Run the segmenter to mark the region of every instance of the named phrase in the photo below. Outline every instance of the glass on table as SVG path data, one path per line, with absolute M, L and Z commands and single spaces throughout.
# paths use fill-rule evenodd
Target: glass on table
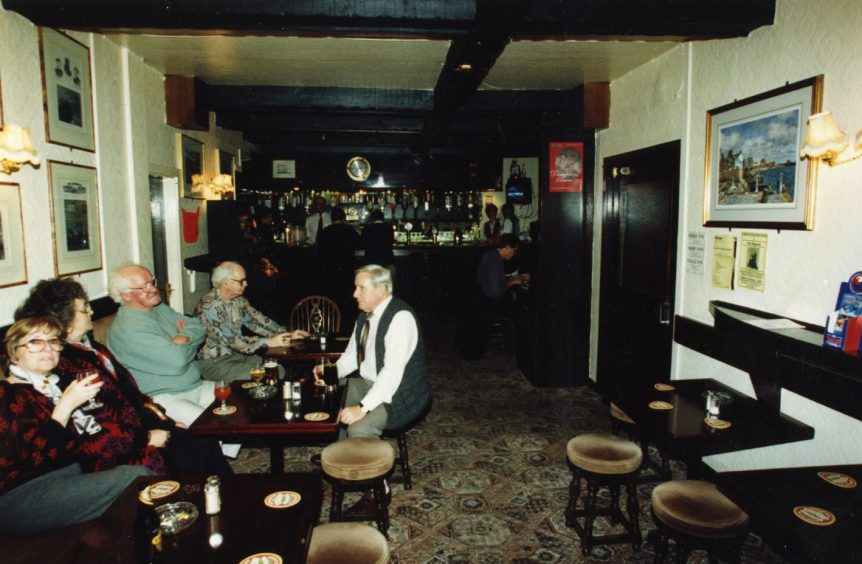
M 264 361 L 264 370 L 266 379 L 268 384 L 274 385 L 278 381 L 279 377 L 278 362 L 276 358 L 272 357 L 267 357 Z
M 256 383 L 260 383 L 264 376 L 266 372 L 262 362 L 257 362 L 249 371 L 249 375 L 252 381 Z
M 98 370 L 88 370 L 76 372 L 76 381 L 81 381 L 91 376 L 96 376 L 91 382 L 92 385 L 101 381 L 101 380 Z M 86 404 L 82 406 L 81 410 L 89 411 L 103 407 L 103 403 L 99 402 L 94 398 L 90 398 Z
M 216 399 L 217 399 L 221 402 L 221 406 L 215 409 L 215 413 L 222 415 L 226 415 L 229 411 L 225 401 L 231 396 L 231 390 L 230 383 L 222 380 L 217 383 L 214 391 Z

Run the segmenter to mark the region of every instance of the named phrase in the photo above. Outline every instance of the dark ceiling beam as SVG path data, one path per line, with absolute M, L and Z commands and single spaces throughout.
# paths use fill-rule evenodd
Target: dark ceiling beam
M 217 122 L 219 126 L 228 129 L 238 129 L 249 132 L 258 131 L 332 131 L 361 132 L 389 132 L 393 133 L 404 132 L 421 133 L 423 125 L 423 118 L 394 114 L 379 113 L 371 114 L 362 114 L 339 112 L 270 111 L 266 112 L 250 110 L 240 111 L 221 111 L 217 113 Z
M 431 110 L 433 100 L 431 91 L 345 88 L 259 86 L 233 86 L 205 85 L 205 98 L 209 108 L 217 112 L 221 110 L 234 111 L 238 109 L 253 110 L 281 109 L 335 110 L 422 112 Z

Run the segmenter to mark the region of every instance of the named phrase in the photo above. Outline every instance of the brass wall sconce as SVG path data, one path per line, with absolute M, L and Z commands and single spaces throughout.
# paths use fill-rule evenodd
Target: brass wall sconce
M 29 134 L 29 130 L 10 123 L 6 125 L 0 133 L 0 172 L 10 174 L 19 170 L 25 163 L 29 163 L 34 167 L 39 165 L 40 161 Z
M 811 115 L 808 119 L 808 128 L 800 158 L 818 159 L 823 160 L 831 166 L 842 164 L 862 157 L 862 129 L 856 136 L 854 150 L 848 157 L 838 158 L 848 149 L 849 141 L 846 135 L 835 123 L 831 113 L 827 111 Z
M 233 177 L 229 174 L 222 173 L 213 177 L 210 184 L 210 189 L 212 193 L 221 197 L 227 192 L 233 191 Z

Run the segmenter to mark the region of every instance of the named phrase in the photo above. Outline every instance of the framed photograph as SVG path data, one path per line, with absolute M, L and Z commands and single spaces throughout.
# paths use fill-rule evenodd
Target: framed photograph
M 23 234 L 21 201 L 19 184 L 0 182 L 0 288 L 23 284 L 27 282 L 25 240 Z
M 2 76 L 0 76 L 0 128 L 2 128 L 4 124 L 3 117 L 3 112 L 2 91 Z
M 291 179 L 296 178 L 295 160 L 273 160 L 272 163 L 273 164 L 272 177 L 275 178 Z
M 820 75 L 707 111 L 706 134 L 704 211 L 704 225 L 711 227 L 740 227 L 808 230 L 813 229 L 816 185 L 817 160 L 799 158 L 808 117 L 821 111 L 823 77 Z
M 63 276 L 98 270 L 102 268 L 101 246 L 98 201 L 97 176 L 95 168 L 58 162 L 49 160 L 48 167 L 51 192 L 52 222 L 55 253 L 55 276 Z
M 549 192 L 579 192 L 583 191 L 584 151 L 584 144 L 580 142 L 549 142 Z
M 95 144 L 92 112 L 91 77 L 89 50 L 86 46 L 61 33 L 49 28 L 40 28 L 40 47 L 43 87 L 43 96 L 47 136 L 49 142 L 91 151 L 95 151 Z
M 183 197 L 187 198 L 204 199 L 206 182 L 203 177 L 203 143 L 185 135 L 181 135 L 181 155 L 183 186 Z

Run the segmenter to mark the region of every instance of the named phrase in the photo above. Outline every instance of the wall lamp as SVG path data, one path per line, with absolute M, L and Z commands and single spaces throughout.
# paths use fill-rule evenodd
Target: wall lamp
M 839 159 L 840 155 L 848 149 L 849 143 L 847 136 L 835 123 L 831 113 L 827 111 L 812 115 L 808 119 L 808 128 L 800 158 L 818 159 L 826 161 L 830 166 L 834 166 L 855 160 L 862 157 L 862 129 L 856 136 L 854 150 L 849 156 Z
M 210 184 L 210 189 L 212 193 L 219 196 L 223 196 L 225 193 L 233 190 L 233 177 L 229 174 L 222 173 L 213 177 Z
M 19 170 L 23 164 L 28 163 L 35 167 L 39 165 L 40 161 L 37 152 L 32 143 L 28 129 L 9 123 L 0 132 L 0 172 L 10 174 Z

